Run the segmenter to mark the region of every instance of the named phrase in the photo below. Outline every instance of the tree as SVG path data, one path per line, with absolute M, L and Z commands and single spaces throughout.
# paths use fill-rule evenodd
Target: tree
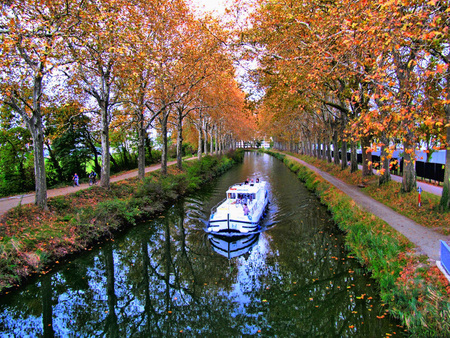
M 83 2 L 80 10 L 79 19 L 76 29 L 67 41 L 67 45 L 74 64 L 72 72 L 68 74 L 70 80 L 69 84 L 78 86 L 81 90 L 80 92 L 95 100 L 97 106 L 92 110 L 97 111 L 101 118 L 101 133 L 102 161 L 100 185 L 106 189 L 110 189 L 110 138 L 109 131 L 113 110 L 120 102 L 122 91 L 121 83 L 118 79 L 120 67 L 118 65 L 125 52 L 125 42 L 127 38 L 124 28 L 126 23 L 125 19 L 127 6 L 133 6 L 128 1 L 118 0 L 103 2 L 92 1 Z
M 61 53 L 61 46 L 68 29 L 74 24 L 72 15 L 73 9 L 78 7 L 77 2 L 62 2 L 54 0 L 45 0 L 38 3 L 34 1 L 14 1 L 2 2 L 1 7 L 2 15 L 0 20 L 2 45 L 0 57 L 0 66 L 2 70 L 0 82 L 1 101 L 11 107 L 22 119 L 29 130 L 33 140 L 34 154 L 35 186 L 35 204 L 43 208 L 47 208 L 47 190 L 44 151 L 44 118 L 42 112 L 42 106 L 45 101 L 45 81 L 52 73 L 56 66 L 66 62 Z

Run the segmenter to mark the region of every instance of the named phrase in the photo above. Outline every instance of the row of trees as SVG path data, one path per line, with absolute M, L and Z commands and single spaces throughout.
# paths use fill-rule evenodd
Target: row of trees
M 198 154 L 210 151 L 220 152 L 235 138 L 244 139 L 251 136 L 252 120 L 245 112 L 245 97 L 234 78 L 234 69 L 231 55 L 225 45 L 229 33 L 210 17 L 197 18 L 183 0 L 160 1 L 128 0 L 77 0 L 71 1 L 55 0 L 2 1 L 0 24 L 0 99 L 6 107 L 2 111 L 8 112 L 7 123 L 2 123 L 2 132 L 25 124 L 33 144 L 36 204 L 45 209 L 47 201 L 46 160 L 44 156 L 44 145 L 51 152 L 56 145 L 55 140 L 70 128 L 77 128 L 81 125 L 94 136 L 91 146 L 101 145 L 101 187 L 110 188 L 110 153 L 111 135 L 136 144 L 139 178 L 144 178 L 146 142 L 150 128 L 156 128 L 162 141 L 162 173 L 166 174 L 169 137 L 177 137 L 178 165 L 181 170 L 181 153 L 184 135 L 198 145 Z
M 326 155 L 332 143 L 336 153 L 339 148 L 345 155 L 349 144 L 352 155 L 352 170 L 357 170 L 356 150 L 359 145 L 363 149 L 364 175 L 371 175 L 371 151 L 378 148 L 382 150 L 381 183 L 390 180 L 389 168 L 392 151 L 399 145 L 403 147 L 404 169 L 402 191 L 413 191 L 416 186 L 414 162 L 416 148 L 426 143 L 430 152 L 436 149 L 447 149 L 446 172 L 441 206 L 450 209 L 449 187 L 450 155 L 450 75 L 449 71 L 450 51 L 449 41 L 450 11 L 448 1 L 426 0 L 357 1 L 349 0 L 276 1 L 268 0 L 256 0 L 257 6 L 251 17 L 251 28 L 247 32 L 247 56 L 258 59 L 259 67 L 254 76 L 265 95 L 259 107 L 262 125 L 280 142 L 287 144 L 300 144 L 302 151 Z M 342 168 L 348 165 L 343 155 Z M 334 156 L 335 161 L 339 164 L 339 156 Z

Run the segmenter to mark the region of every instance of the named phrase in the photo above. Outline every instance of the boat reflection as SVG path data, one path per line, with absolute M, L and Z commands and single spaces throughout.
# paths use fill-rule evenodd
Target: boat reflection
M 240 236 L 226 236 L 213 234 L 209 234 L 208 238 L 214 251 L 225 257 L 229 259 L 237 257 L 242 255 L 250 251 L 258 242 L 260 233 L 255 234 Z

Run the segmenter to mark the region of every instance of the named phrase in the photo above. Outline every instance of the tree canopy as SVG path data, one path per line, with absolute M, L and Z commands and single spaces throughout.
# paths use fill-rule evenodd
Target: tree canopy
M 170 141 L 178 137 L 179 167 L 181 163 L 183 130 L 192 136 L 188 129 L 193 128 L 200 130 L 198 139 L 191 138 L 191 143 L 210 147 L 217 153 L 231 146 L 233 139 L 250 137 L 251 133 L 241 133 L 243 124 L 252 129 L 252 115 L 245 112 L 245 96 L 235 80 L 233 56 L 229 48 L 230 33 L 215 17 L 195 15 L 185 0 L 162 1 L 130 1 L 116 0 L 112 1 L 10 0 L 1 3 L 0 34 L 0 99 L 3 105 L 1 131 L 2 153 L 8 156 L 2 163 L 19 162 L 15 172 L 23 173 L 24 165 L 31 166 L 24 156 L 24 151 L 32 155 L 35 181 L 36 203 L 45 209 L 47 198 L 47 179 L 54 183 L 68 179 L 68 170 L 86 171 L 88 166 L 100 172 L 101 186 L 109 188 L 111 161 L 117 166 L 117 153 L 129 162 L 135 156 L 139 169 L 139 175 L 142 180 L 146 159 L 153 157 L 149 135 L 156 132 L 160 137 L 162 172 L 166 172 Z M 22 143 L 9 139 L 17 134 Z M 30 133 L 17 129 L 24 125 Z M 33 147 L 24 148 L 23 143 Z

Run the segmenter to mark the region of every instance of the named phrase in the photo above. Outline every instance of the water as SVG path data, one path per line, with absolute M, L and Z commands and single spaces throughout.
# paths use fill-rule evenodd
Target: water
M 0 332 L 4 336 L 53 336 L 164 337 L 175 336 L 240 337 L 245 335 L 312 337 L 384 337 L 388 334 L 402 335 L 404 330 L 388 314 L 378 298 L 375 283 L 344 248 L 342 235 L 330 219 L 330 214 L 281 162 L 267 155 L 250 153 L 245 156 L 244 164 L 237 166 L 197 193 L 178 202 L 157 219 L 134 228 L 122 236 L 40 277 L 21 289 L 0 298 Z M 233 184 L 250 176 L 257 176 L 269 182 L 271 191 L 269 214 L 264 221 L 265 231 L 246 237 L 232 239 L 212 237 L 203 230 L 211 208 L 225 197 L 225 190 Z

